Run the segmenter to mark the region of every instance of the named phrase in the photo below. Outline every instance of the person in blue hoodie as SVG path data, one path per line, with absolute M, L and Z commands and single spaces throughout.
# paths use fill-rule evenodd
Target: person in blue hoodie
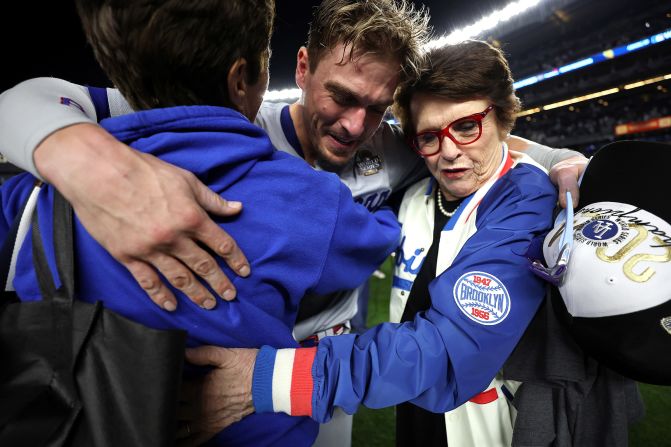
M 115 260 L 75 219 L 76 298 L 87 302 L 102 301 L 107 308 L 156 329 L 180 328 L 188 331 L 188 346 L 212 345 L 242 347 L 269 345 L 281 348 L 299 347 L 291 334 L 300 298 L 309 293 L 323 294 L 355 287 L 364 281 L 399 243 L 399 228 L 393 213 L 386 209 L 371 215 L 363 206 L 354 203 L 349 189 L 334 175 L 316 171 L 301 160 L 274 149 L 265 131 L 252 124 L 268 85 L 269 45 L 274 15 L 274 0 L 172 0 L 160 3 L 143 1 L 83 0 L 76 2 L 83 28 L 101 66 L 137 112 L 105 120 L 100 124 L 116 138 L 144 153 L 151 154 L 187 170 L 219 194 L 248 204 L 238 217 L 218 219 L 245 252 L 253 273 L 246 278 L 236 277 L 237 300 L 221 302 L 212 312 L 203 312 L 178 289 L 171 289 L 181 300 L 175 312 L 166 312 L 153 304 L 125 266 Z M 309 418 L 295 418 L 281 414 L 253 414 L 215 435 L 213 445 L 242 446 L 311 445 L 319 425 Z M 0 238 L 4 236 L 31 192 L 36 179 L 28 173 L 10 179 L 1 188 Z M 32 240 L 28 236 L 19 251 L 14 286 L 22 301 L 41 300 L 32 261 Z M 44 185 L 36 200 L 44 235 L 51 234 L 53 187 Z M 45 241 L 49 263 L 54 261 L 53 248 Z M 210 260 L 231 273 L 221 258 Z M 185 370 L 192 376 L 202 372 L 191 367 Z M 195 278 L 181 278 L 186 284 Z M 168 202 L 156 206 L 176 206 Z

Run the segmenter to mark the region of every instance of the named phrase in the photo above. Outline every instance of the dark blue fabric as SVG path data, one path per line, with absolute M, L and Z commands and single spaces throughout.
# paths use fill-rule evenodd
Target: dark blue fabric
M 290 106 L 286 105 L 281 112 L 280 119 L 283 132 L 288 141 L 292 147 L 301 158 L 305 158 L 293 121 L 290 114 Z
M 180 303 L 174 313 L 165 312 L 151 302 L 126 269 L 112 258 L 84 229 L 77 219 L 75 225 L 76 292 L 79 299 L 90 302 L 101 300 L 105 306 L 127 317 L 155 328 L 180 328 L 188 330 L 190 346 L 209 344 L 232 347 L 298 347 L 291 333 L 299 300 L 308 292 L 322 293 L 357 287 L 394 248 L 398 240 L 398 227 L 391 212 L 378 213 L 376 218 L 354 202 L 349 191 L 336 176 L 315 171 L 302 160 L 274 150 L 265 132 L 233 110 L 213 107 L 177 107 L 139 112 L 105 120 L 100 124 L 123 142 L 193 172 L 213 190 L 227 199 L 242 201 L 244 209 L 237 218 L 215 218 L 237 242 L 250 261 L 252 274 L 247 278 L 238 277 L 220 260 L 220 265 L 237 288 L 238 298 L 231 302 L 219 301 L 215 310 L 203 310 L 174 289 Z M 294 418 L 283 415 L 253 414 L 221 432 L 212 445 L 242 446 L 285 445 L 310 445 L 317 433 L 317 423 L 307 418 Z M 3 221 L 0 230 L 6 229 L 32 186 L 33 178 L 26 174 L 11 179 L 2 186 Z M 19 259 L 15 284 L 20 297 L 27 301 L 40 299 L 31 258 L 31 242 L 28 236 Z M 38 201 L 45 246 L 51 248 L 51 187 L 41 193 Z M 56 278 L 51 249 L 47 254 Z
M 95 108 L 97 121 L 99 122 L 110 117 L 111 116 L 109 107 L 109 103 L 107 93 L 107 89 L 103 88 L 87 86 L 88 91 L 93 103 Z

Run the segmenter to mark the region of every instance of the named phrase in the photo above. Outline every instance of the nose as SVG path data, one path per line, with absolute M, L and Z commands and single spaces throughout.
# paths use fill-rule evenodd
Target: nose
M 341 125 L 348 133 L 352 138 L 359 138 L 365 133 L 366 125 L 367 111 L 365 107 L 350 107 L 343 115 L 340 121 Z
M 441 147 L 440 154 L 441 158 L 449 161 L 453 161 L 459 157 L 462 152 L 458 145 L 456 145 L 449 137 L 444 137 L 441 143 Z

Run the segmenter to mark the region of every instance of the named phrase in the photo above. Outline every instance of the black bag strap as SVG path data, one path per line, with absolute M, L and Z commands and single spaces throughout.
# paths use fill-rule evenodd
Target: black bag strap
M 58 274 L 61 281 L 61 286 L 57 291 L 47 260 L 39 226 L 39 218 L 37 208 L 33 214 L 32 222 L 33 260 L 40 290 L 44 299 L 59 298 L 72 302 L 74 298 L 74 262 L 73 239 L 73 223 L 71 206 L 59 192 L 54 189 L 53 214 L 53 243 Z
M 54 245 L 56 256 L 56 262 L 58 274 L 67 297 L 74 300 L 74 250 L 73 233 L 74 229 L 73 212 L 71 205 L 58 191 L 54 190 Z

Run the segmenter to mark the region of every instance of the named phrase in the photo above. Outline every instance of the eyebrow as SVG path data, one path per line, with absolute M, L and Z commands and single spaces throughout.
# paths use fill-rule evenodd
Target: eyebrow
M 360 96 L 351 90 L 340 84 L 333 81 L 327 81 L 324 85 L 326 89 L 335 94 L 343 97 L 347 99 L 353 99 L 358 102 L 362 102 Z M 393 99 L 389 102 L 368 104 L 368 107 L 390 107 L 393 103 Z

